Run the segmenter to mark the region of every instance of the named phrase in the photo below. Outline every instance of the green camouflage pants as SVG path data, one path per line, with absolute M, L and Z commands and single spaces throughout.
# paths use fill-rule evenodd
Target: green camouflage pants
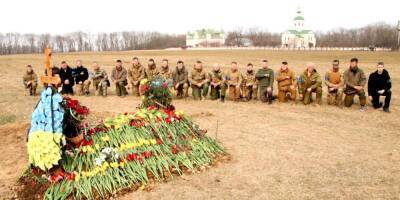
M 211 100 L 216 100 L 221 97 L 224 97 L 226 93 L 226 84 L 222 84 L 224 83 L 220 84 L 219 86 L 215 87 L 211 86 L 210 96 Z
M 96 95 L 103 96 L 107 96 L 107 89 L 108 85 L 106 80 L 102 80 L 98 79 L 100 80 L 93 79 L 93 87 L 95 88 L 96 94 Z
M 354 96 L 357 95 L 359 96 L 359 101 L 361 106 L 365 106 L 366 104 L 366 97 L 365 92 L 364 90 L 360 90 L 360 91 L 357 92 L 359 93 L 349 94 L 345 94 L 344 105 L 347 107 L 351 107 L 354 102 Z
M 123 96 L 127 95 L 127 92 L 125 86 L 127 85 L 127 81 L 123 81 L 121 82 L 117 82 L 116 85 L 116 92 L 117 96 Z
M 303 103 L 306 105 L 310 104 L 312 101 L 312 93 L 316 93 L 316 102 L 317 104 L 321 104 L 322 94 L 322 87 L 318 87 L 314 89 L 309 92 L 310 91 L 305 90 L 304 96 L 303 99 Z
M 208 83 L 204 83 L 201 88 L 196 85 L 191 85 L 192 89 L 192 93 L 194 100 L 201 100 L 202 98 L 205 99 L 208 93 L 209 84 Z

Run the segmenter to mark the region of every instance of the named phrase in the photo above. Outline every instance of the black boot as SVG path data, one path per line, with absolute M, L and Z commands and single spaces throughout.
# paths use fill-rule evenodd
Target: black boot
M 224 102 L 225 100 L 225 96 L 221 96 L 221 102 Z

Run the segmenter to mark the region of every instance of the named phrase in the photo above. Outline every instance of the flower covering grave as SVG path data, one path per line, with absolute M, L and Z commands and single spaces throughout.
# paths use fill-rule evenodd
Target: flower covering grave
M 84 121 L 90 110 L 75 99 L 60 96 L 52 87 L 48 87 L 42 93 L 41 99 L 32 115 L 32 120 L 27 143 L 30 167 L 24 174 L 25 179 L 31 180 L 35 184 L 46 188 L 43 193 L 44 199 L 66 199 L 71 197 L 78 199 L 100 199 L 109 197 L 110 195 L 127 188 L 145 187 L 152 180 L 163 181 L 170 177 L 189 172 L 193 172 L 202 167 L 210 165 L 226 154 L 223 148 L 219 142 L 206 135 L 206 131 L 201 129 L 186 115 L 181 111 L 176 111 L 171 103 L 172 97 L 167 85 L 160 77 L 150 81 L 144 80 L 141 84 L 141 92 L 143 96 L 143 102 L 136 112 L 120 114 L 105 119 L 99 123 L 91 124 Z

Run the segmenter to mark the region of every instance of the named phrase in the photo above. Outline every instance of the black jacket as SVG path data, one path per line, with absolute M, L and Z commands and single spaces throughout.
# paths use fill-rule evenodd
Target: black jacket
M 77 66 L 74 70 L 75 81 L 77 85 L 81 80 L 82 83 L 89 78 L 89 76 L 87 68 L 86 68 L 82 66 Z
M 377 91 L 384 89 L 385 91 L 385 92 L 390 90 L 392 85 L 388 71 L 384 69 L 382 73 L 383 74 L 378 74 L 378 72 L 376 70 L 375 72 L 370 74 L 368 82 L 368 93 L 370 96 L 377 93 Z
M 64 81 L 68 79 L 69 81 L 71 86 L 74 85 L 73 71 L 68 65 L 66 69 L 67 70 L 65 70 L 61 68 L 59 72 L 59 74 L 62 84 L 64 84 Z
M 54 76 L 59 74 L 60 69 L 58 67 L 54 66 L 52 69 L 52 75 Z M 47 69 L 45 69 L 45 75 L 47 75 Z

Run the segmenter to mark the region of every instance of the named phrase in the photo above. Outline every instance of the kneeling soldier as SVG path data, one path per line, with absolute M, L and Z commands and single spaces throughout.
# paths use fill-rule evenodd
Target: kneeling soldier
M 145 77 L 146 77 L 148 81 L 152 81 L 158 74 L 159 76 L 159 72 L 156 66 L 155 62 L 153 58 L 150 58 L 148 61 L 148 65 L 146 69 L 145 70 Z
M 296 91 L 297 86 L 295 74 L 292 70 L 289 70 L 287 61 L 283 61 L 280 69 L 277 73 L 276 78 L 278 85 L 278 98 L 279 102 L 285 102 L 288 100 L 290 100 L 294 102 L 296 99 L 297 93 L 297 89 Z
M 242 89 L 243 97 L 245 101 L 248 101 L 252 99 L 256 100 L 257 98 L 258 87 L 257 84 L 257 80 L 255 76 L 255 73 L 253 69 L 253 65 L 250 63 L 248 63 L 246 72 L 243 76 L 242 85 Z
M 36 90 L 38 82 L 38 78 L 36 73 L 34 72 L 32 67 L 31 65 L 27 65 L 26 67 L 26 71 L 23 77 L 23 83 L 25 87 L 29 92 L 30 96 L 32 96 L 36 95 Z
M 240 88 L 242 81 L 242 75 L 238 69 L 237 62 L 233 61 L 231 64 L 231 70 L 227 75 L 226 79 L 228 87 L 229 95 L 229 99 L 233 101 L 238 101 L 240 98 Z
M 77 91 L 78 95 L 89 95 L 89 85 L 90 87 L 89 74 L 87 68 L 83 66 L 81 60 L 77 60 L 76 63 L 77 63 L 77 67 L 73 70 L 75 78 L 75 84 L 77 88 Z
M 202 63 L 201 61 L 197 61 L 194 67 L 194 70 L 192 70 L 189 77 L 189 81 L 192 88 L 192 90 L 193 96 L 195 100 L 203 100 L 207 97 L 209 85 L 209 78 L 207 74 L 203 69 Z
M 328 90 L 327 99 L 327 103 L 330 105 L 337 105 L 342 108 L 343 96 L 343 78 L 341 73 L 339 70 L 339 60 L 334 60 L 332 64 L 332 70 L 327 72 L 325 75 L 325 86 L 326 84 Z
M 360 111 L 364 111 L 365 110 L 366 100 L 366 95 L 364 89 L 364 87 L 366 83 L 366 77 L 363 71 L 358 66 L 358 59 L 356 58 L 352 58 L 351 61 L 350 68 L 345 71 L 343 75 L 344 83 L 345 88 L 344 89 L 345 98 L 344 101 L 344 105 L 347 107 L 351 107 L 351 106 L 354 102 L 354 96 L 357 95 L 359 96 L 360 106 L 361 106 Z
M 189 88 L 188 79 L 188 72 L 185 67 L 183 61 L 178 61 L 177 64 L 175 71 L 172 74 L 174 88 L 176 95 L 177 98 L 187 98 L 188 96 L 188 86 Z
M 369 98 L 371 101 L 375 109 L 382 107 L 382 102 L 381 104 L 379 100 L 380 96 L 385 96 L 385 98 L 383 108 L 384 112 L 389 112 L 389 109 L 391 97 L 391 86 L 392 86 L 390 78 L 388 71 L 384 69 L 384 63 L 380 61 L 377 65 L 377 69 L 374 73 L 370 74 L 368 82 L 368 90 Z
M 255 75 L 258 81 L 259 89 L 260 87 L 259 97 L 262 102 L 267 102 L 270 104 L 272 104 L 273 96 L 273 90 L 274 74 L 273 70 L 269 68 L 268 64 L 268 60 L 263 60 L 262 63 L 262 68 L 257 71 L 256 75 Z
M 209 76 L 210 76 L 210 84 L 211 90 L 210 94 L 211 100 L 217 100 L 219 97 L 221 100 L 221 102 L 224 102 L 225 98 L 226 89 L 225 76 L 220 68 L 219 63 L 218 65 L 217 63 L 213 65 L 213 69 Z
M 103 96 L 107 96 L 107 87 L 111 86 L 110 85 L 110 81 L 109 83 L 107 72 L 103 69 L 102 70 L 97 62 L 93 62 L 93 66 L 92 64 L 93 70 L 93 74 L 92 78 L 94 89 L 95 87 L 96 95 Z
M 137 57 L 134 57 L 132 60 L 132 64 L 127 73 L 128 73 L 128 77 L 132 90 L 132 94 L 135 96 L 140 96 L 139 89 L 140 85 L 140 81 L 145 77 L 145 70 L 142 66 Z
M 171 91 L 173 87 L 173 80 L 172 73 L 169 67 L 169 64 L 167 59 L 163 59 L 161 69 L 159 74 L 162 79 L 166 82 L 168 83 L 168 87 Z
M 306 65 L 307 69 L 301 74 L 298 83 L 299 81 L 299 93 L 300 97 L 305 105 L 310 104 L 312 100 L 312 93 L 316 93 L 316 101 L 317 105 L 321 105 L 322 93 L 322 82 L 321 78 L 319 74 L 314 67 L 314 63 L 309 63 Z
M 126 87 L 128 83 L 127 82 L 127 70 L 122 66 L 122 62 L 121 60 L 117 60 L 116 63 L 116 67 L 112 70 L 111 79 L 115 85 L 116 87 L 116 92 L 117 96 L 121 96 L 123 97 L 127 95 Z

